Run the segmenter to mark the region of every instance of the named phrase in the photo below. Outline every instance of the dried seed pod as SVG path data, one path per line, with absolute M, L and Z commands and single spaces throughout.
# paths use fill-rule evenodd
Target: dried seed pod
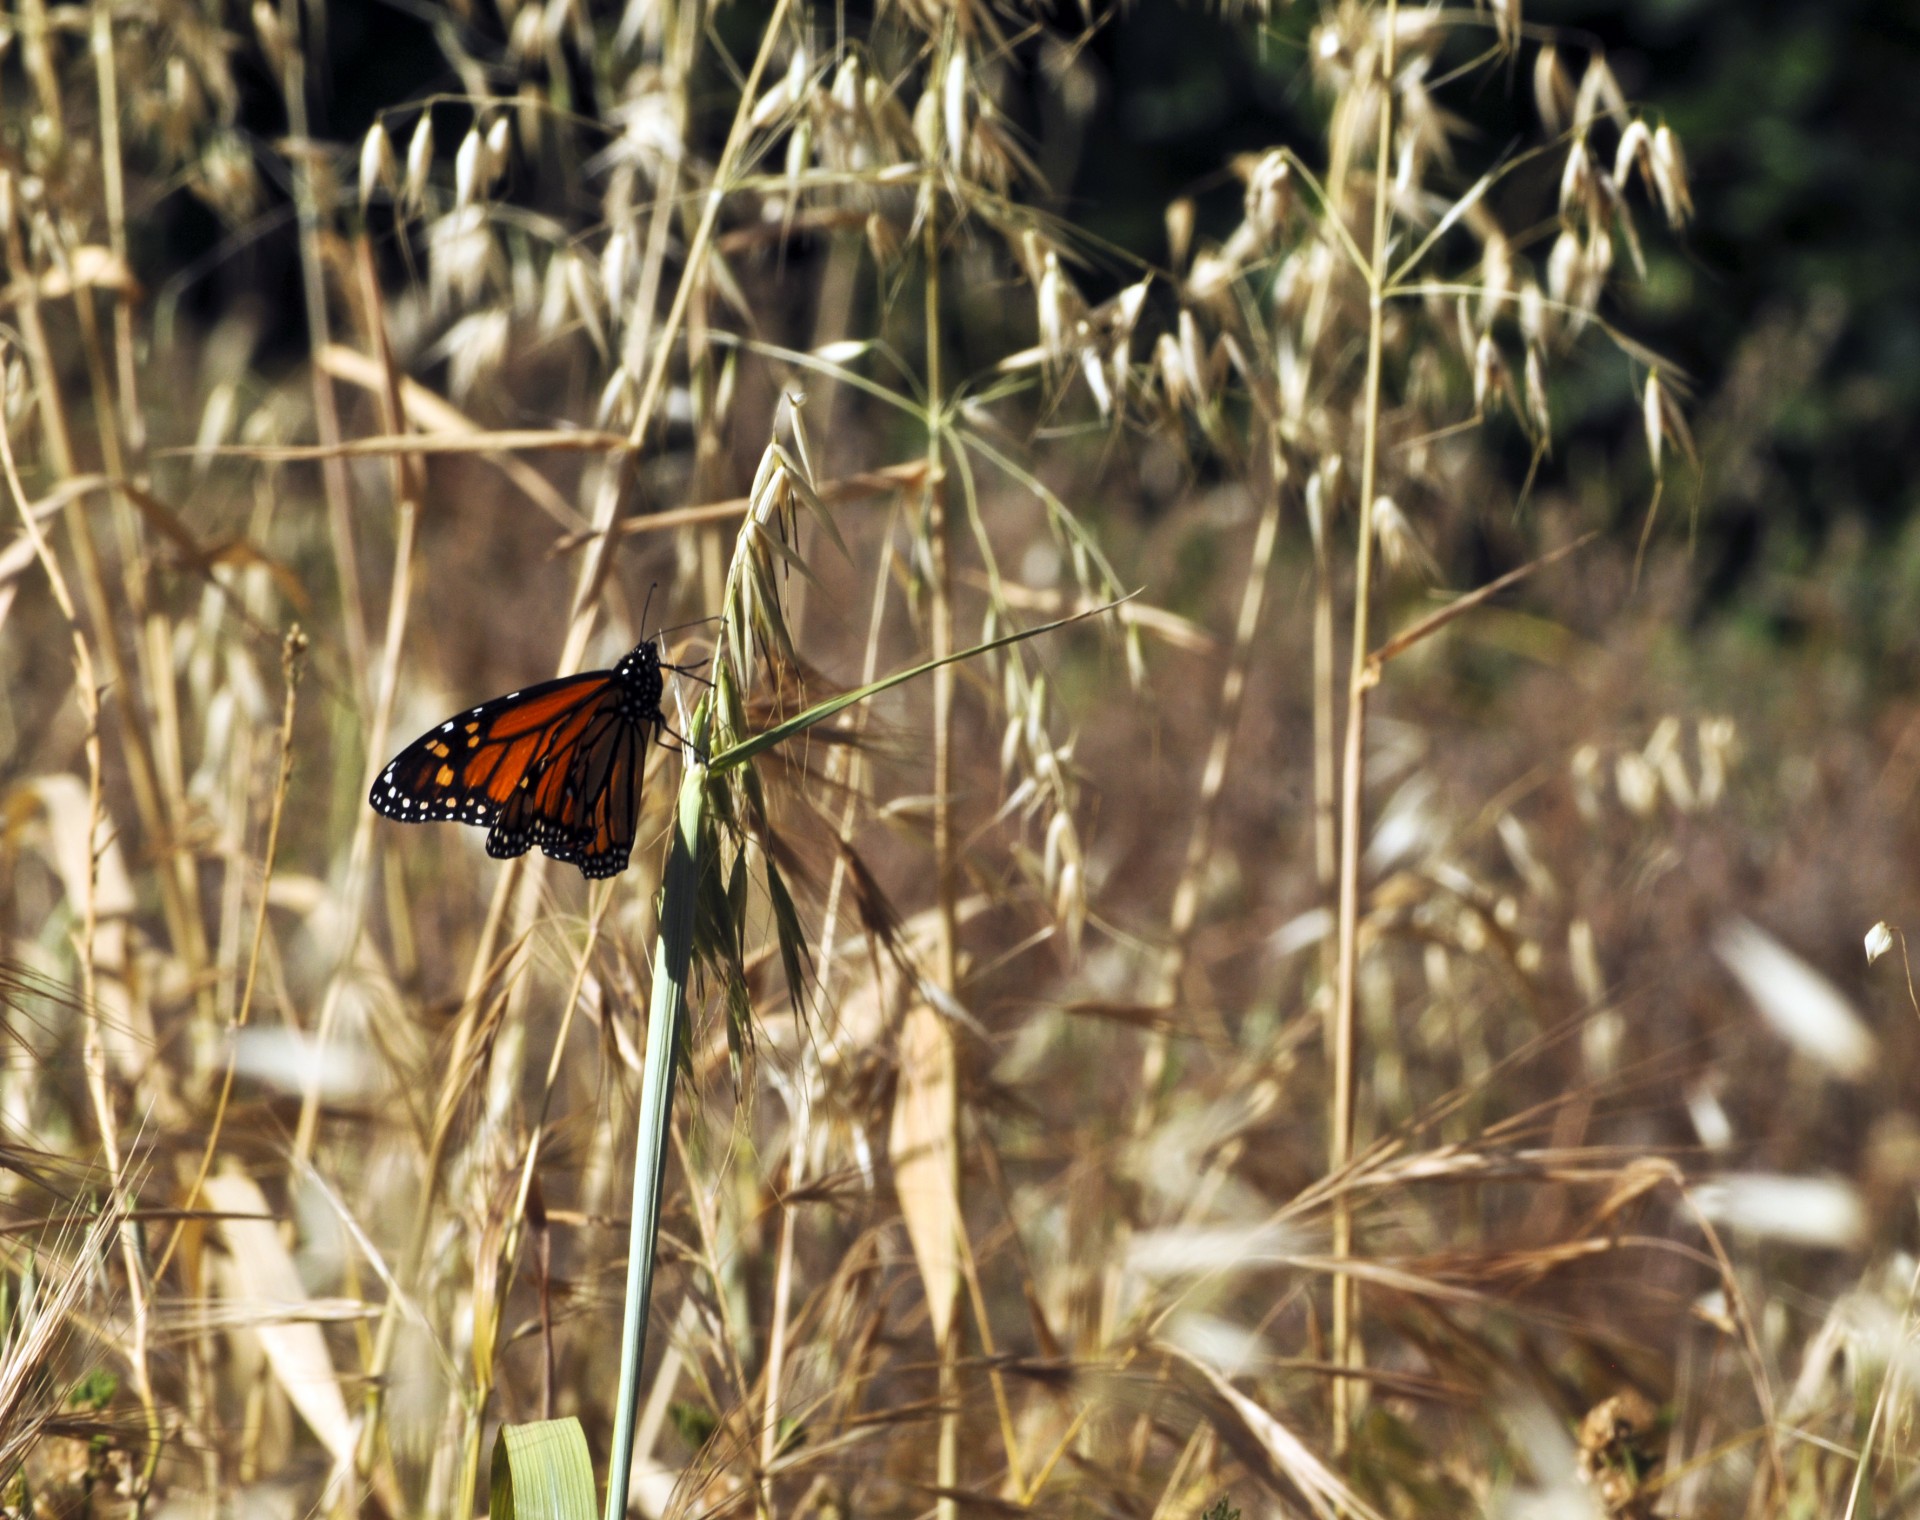
M 1650 815 L 1658 804 L 1659 780 L 1654 770 L 1637 751 L 1626 751 L 1615 758 L 1615 782 L 1622 803 L 1635 815 L 1644 818 Z
M 1483 333 L 1476 344 L 1473 369 L 1473 395 L 1476 414 L 1487 411 L 1490 403 L 1495 410 L 1505 401 L 1512 401 L 1512 386 L 1504 359 L 1490 333 Z
M 754 106 L 749 118 L 749 127 L 756 131 L 765 130 L 786 115 L 805 96 L 808 68 L 807 51 L 802 47 L 795 51 L 786 73 L 761 96 Z
M 1671 801 L 1682 813 L 1693 812 L 1696 806 L 1696 794 L 1679 755 L 1680 721 L 1669 714 L 1657 724 L 1643 751 L 1643 757 L 1658 775 Z
M 190 147 L 193 133 L 207 115 L 207 103 L 196 76 L 186 59 L 176 53 L 168 56 L 165 62 L 163 104 L 160 114 L 162 143 L 169 156 L 177 159 L 185 156 Z
M 1541 47 L 1536 57 L 1533 79 L 1536 107 L 1543 125 L 1549 133 L 1557 135 L 1565 129 L 1571 117 L 1575 101 L 1575 89 L 1563 66 L 1557 49 L 1549 43 Z
M 1645 177 L 1651 180 L 1651 135 L 1643 120 L 1637 118 L 1630 122 L 1621 136 L 1616 148 L 1612 178 L 1623 193 L 1629 186 L 1633 170 L 1638 166 Z
M 1598 295 L 1591 287 L 1588 258 L 1583 244 L 1570 230 L 1563 230 L 1556 239 L 1548 259 L 1548 288 L 1556 302 L 1569 311 L 1569 330 L 1576 335 L 1583 329 Z
M 431 111 L 423 111 L 410 138 L 406 156 L 406 169 L 402 203 L 408 210 L 417 211 L 424 206 L 426 186 L 434 151 L 434 141 Z
M 1405 513 L 1392 497 L 1383 495 L 1375 499 L 1372 516 L 1375 535 L 1387 568 L 1392 572 L 1413 571 L 1429 581 L 1438 579 L 1438 566 Z
M 1586 140 L 1583 134 L 1571 144 L 1563 171 L 1559 193 L 1559 210 L 1563 221 L 1571 221 L 1576 212 L 1584 214 L 1591 223 L 1596 211 L 1592 164 Z
M 1568 931 L 1569 957 L 1575 985 L 1586 1005 L 1591 1009 L 1599 1006 L 1605 1001 L 1606 983 L 1599 964 L 1595 935 L 1589 920 L 1583 916 L 1576 916 L 1570 924 Z
M 1665 435 L 1664 418 L 1665 410 L 1657 371 L 1649 371 L 1643 394 L 1643 423 L 1653 471 L 1657 475 L 1661 467 L 1663 444 Z
M 1737 732 L 1733 720 L 1723 715 L 1701 719 L 1698 724 L 1696 738 L 1700 759 L 1699 801 L 1703 808 L 1713 808 L 1725 794 L 1727 776 L 1737 752 Z
M 434 221 L 428 229 L 428 244 L 431 294 L 436 310 L 469 303 L 478 296 L 494 263 L 495 250 L 483 206 L 463 206 Z
M 376 189 L 392 190 L 398 173 L 390 138 L 382 122 L 377 119 L 364 138 L 360 156 L 358 190 L 360 211 L 364 217 Z
M 254 0 L 251 10 L 251 18 L 257 40 L 272 72 L 277 76 L 284 75 L 288 59 L 288 41 L 278 13 L 268 0 Z
M 1540 348 L 1530 342 L 1526 349 L 1524 368 L 1524 387 L 1527 413 L 1540 439 L 1545 440 L 1551 435 L 1551 413 Z
M 236 224 L 244 222 L 255 214 L 259 203 L 259 183 L 252 148 L 233 131 L 222 129 L 213 135 L 202 152 L 191 181 L 191 188 L 221 215 Z M 32 188 L 32 181 L 21 185 L 23 199 Z
M 632 239 L 627 229 L 623 226 L 615 229 L 602 250 L 600 265 L 601 285 L 610 309 L 617 315 L 624 301 L 632 260 Z
M 1317 470 L 1308 480 L 1304 493 L 1305 512 L 1310 534 L 1310 540 L 1317 556 L 1323 552 L 1324 546 L 1328 502 L 1325 484 L 1325 467 Z
M 914 138 L 923 161 L 928 164 L 936 163 L 940 149 L 940 105 L 938 92 L 929 89 L 922 92 L 915 106 L 912 121 Z
M 1495 228 L 1488 232 L 1483 247 L 1481 282 L 1480 325 L 1484 328 L 1490 326 L 1502 313 L 1513 291 L 1513 262 L 1511 246 L 1503 232 Z
M 1284 153 L 1276 149 L 1262 156 L 1250 175 L 1245 196 L 1245 217 L 1267 247 L 1271 247 L 1277 242 L 1293 202 L 1292 169 Z
M 1591 56 L 1577 93 L 1573 113 L 1575 130 L 1584 130 L 1602 111 L 1624 130 L 1628 115 L 1625 97 L 1602 53 L 1596 50 Z
M 1062 360 L 1068 355 L 1071 335 L 1078 318 L 1078 299 L 1056 253 L 1050 249 L 1044 254 L 1043 271 L 1037 293 L 1037 325 L 1042 344 L 1051 359 Z
M 1685 223 L 1693 210 L 1684 158 L 1680 143 L 1669 127 L 1662 125 L 1653 134 L 1651 146 L 1651 176 L 1669 224 L 1677 229 Z
M 1179 315 L 1177 326 L 1181 361 L 1196 409 L 1210 406 L 1213 399 L 1213 389 L 1208 383 L 1208 366 L 1203 350 L 1203 343 L 1198 323 L 1191 311 L 1183 307 Z
M 891 222 L 877 212 L 867 216 L 864 229 L 869 249 L 877 265 L 883 269 L 889 268 L 898 260 L 900 253 L 900 239 Z
M 1520 330 L 1530 345 L 1543 345 L 1551 338 L 1550 321 L 1551 314 L 1542 291 L 1538 284 L 1529 279 L 1520 286 L 1518 306 Z
M 1206 251 L 1195 257 L 1190 268 L 1186 284 L 1188 291 L 1195 300 L 1203 303 L 1212 302 L 1226 292 L 1237 272 L 1235 264 L 1218 251 Z
M 941 94 L 945 142 L 950 163 L 957 169 L 964 169 L 968 136 L 967 98 L 970 76 L 965 52 L 956 50 L 948 60 Z
M 1674 442 L 1691 465 L 1699 463 L 1690 428 L 1677 400 L 1668 387 L 1661 383 L 1657 371 L 1650 371 L 1643 399 L 1643 418 L 1648 440 L 1653 469 L 1657 474 L 1662 464 L 1662 440 Z
M 458 208 L 473 204 L 484 191 L 484 167 L 485 147 L 482 137 L 476 129 L 470 129 L 462 141 L 455 158 L 455 203 Z
M 1162 394 L 1168 407 L 1175 412 L 1183 411 L 1192 405 L 1194 398 L 1193 390 L 1188 384 L 1180 346 L 1171 334 L 1162 332 L 1155 340 L 1152 364 L 1159 377 Z
M 1196 214 L 1195 202 L 1189 197 L 1179 197 L 1166 207 L 1165 220 L 1168 243 L 1168 267 L 1177 275 L 1186 262 L 1191 246 Z
M 567 265 L 572 256 L 567 250 L 560 250 L 549 259 L 543 276 L 541 297 L 537 320 L 538 331 L 544 336 L 551 336 L 565 326 L 571 313 L 572 299 Z
M 490 187 L 497 182 L 507 169 L 510 160 L 512 136 L 511 118 L 503 114 L 496 117 L 485 134 L 486 160 L 486 180 Z
M 521 60 L 537 58 L 548 48 L 542 8 L 538 5 L 527 5 L 514 16 L 509 31 L 507 50 L 510 59 Z
M 448 361 L 448 386 L 453 399 L 460 402 L 480 382 L 498 371 L 507 353 L 511 327 L 509 312 L 502 307 L 472 313 L 455 323 L 436 347 Z
M 1577 809 L 1584 820 L 1591 825 L 1599 823 L 1603 815 L 1601 800 L 1601 774 L 1602 758 L 1598 748 L 1589 743 L 1578 747 L 1570 760 L 1570 777 Z
M 1494 17 L 1497 38 L 1502 49 L 1510 52 L 1517 46 L 1522 22 L 1520 0 L 1491 0 L 1490 7 Z
M 1083 346 L 1080 351 L 1080 369 L 1093 395 L 1100 414 L 1104 420 L 1113 414 L 1115 397 L 1109 383 L 1100 353 L 1093 346 Z

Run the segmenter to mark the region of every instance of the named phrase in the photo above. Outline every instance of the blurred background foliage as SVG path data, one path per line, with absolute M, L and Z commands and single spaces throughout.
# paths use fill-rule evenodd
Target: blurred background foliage
M 13 545 L 9 587 L 30 585 L 2 644 L 16 943 L 55 985 L 7 1122 L 68 1153 L 158 1104 L 155 1207 L 189 1206 L 245 965 L 252 899 L 268 946 L 260 1016 L 302 1062 L 303 1018 L 346 1006 L 369 1076 L 323 1104 L 311 1065 L 244 1076 L 216 1182 L 235 1215 L 275 1213 L 343 1320 L 307 1348 L 384 1397 L 395 1453 L 371 1471 L 458 1508 L 441 1452 L 545 1406 L 581 1409 L 599 1441 L 618 1248 L 600 1233 L 617 1207 L 664 797 L 657 770 L 633 870 L 583 915 L 573 877 L 515 878 L 476 839 L 373 825 L 364 767 L 430 721 L 551 667 L 561 647 L 609 664 L 645 619 L 695 619 L 723 603 L 719 517 L 657 535 L 641 519 L 755 484 L 756 511 L 812 474 L 784 388 L 815 385 L 804 415 L 854 553 L 803 547 L 801 680 L 1148 588 L 1121 640 L 1048 643 L 942 695 L 906 692 L 842 753 L 797 764 L 769 825 L 819 848 L 820 1024 L 770 956 L 746 989 L 758 1065 L 704 1023 L 671 1228 L 676 1357 L 659 1370 L 654 1513 L 708 1483 L 743 1510 L 917 1514 L 956 1472 L 991 1505 L 1071 1487 L 1078 1513 L 1193 1516 L 1228 1485 L 1290 1491 L 1261 1423 L 1285 1416 L 1404 1517 L 1491 1511 L 1520 1483 L 1603 1491 L 1617 1513 L 1829 1514 L 1872 1463 L 1877 1400 L 1898 1440 L 1876 1494 L 1906 1483 L 1912 1433 L 1892 1347 L 1908 1345 L 1919 1137 L 1909 1113 L 1920 1043 L 1893 961 L 1860 966 L 1860 934 L 1916 915 L 1916 22 L 1894 4 L 1548 3 L 1511 58 L 1488 45 L 1511 6 L 1433 8 L 1443 26 L 1404 56 L 1413 143 L 1403 229 L 1464 198 L 1484 170 L 1501 176 L 1486 221 L 1437 243 L 1444 298 L 1393 304 L 1382 388 L 1365 363 L 1371 335 L 1356 229 L 1372 202 L 1368 98 L 1383 7 L 21 2 L 1 110 L 59 362 L 8 362 L 9 417 L 34 415 L 22 502 L 114 497 L 116 585 L 152 591 L 139 633 L 104 591 L 99 652 L 135 656 L 92 747 L 69 612 Z M 128 1493 L 209 1492 L 268 1471 L 302 1512 L 353 1462 L 345 1397 L 297 1440 L 285 1402 L 201 1312 L 231 1304 L 277 1329 L 247 1250 L 216 1226 L 121 1232 L 123 1262 L 92 1277 L 187 1327 L 153 1357 L 114 1321 L 131 1387 L 96 1409 Z M 1341 534 L 1383 500 L 1379 636 L 1592 527 L 1601 540 L 1393 665 L 1355 750 L 1361 1145 L 1353 1166 L 1329 1140 L 1335 606 L 1350 592 Z M 246 454 L 320 433 L 303 311 L 323 285 L 353 382 L 350 431 L 391 432 L 370 358 L 391 339 L 397 371 L 483 427 L 633 427 L 632 476 L 562 446 L 503 485 L 457 448 L 435 457 L 418 508 L 402 471 Z M 966 1170 L 974 1351 L 909 1282 L 923 1239 L 887 1182 L 931 1163 Z M 385 1355 L 399 1299 L 359 1265 L 285 1138 L 387 1252 L 408 1246 L 448 1365 Z M 1343 1424 L 1328 1220 L 1359 1214 L 1378 1397 Z M 279 630 L 297 609 L 313 638 L 278 863 L 265 861 Z M 1599 191 L 1633 113 L 1673 128 L 1692 164 L 1692 222 L 1672 232 L 1644 167 Z M 1627 100 L 1588 142 L 1536 107 L 1535 61 L 1548 28 L 1571 79 L 1607 81 Z M 553 1260 L 520 1261 L 506 1203 L 554 1096 L 541 1178 Z M 103 216 L 98 89 L 124 86 L 131 208 Z M 83 240 L 118 328 L 113 373 L 55 259 Z M 181 505 L 124 500 L 83 475 L 123 441 Z M 723 151 L 756 55 L 770 70 L 744 173 Z M 631 529 L 615 571 L 581 575 L 588 507 Z M 92 974 L 130 1010 L 125 1039 L 79 1036 Z M 1650 353 L 1693 430 L 1658 408 L 1665 474 L 1656 481 L 1645 424 Z M 1393 411 L 1377 494 L 1359 487 L 1382 396 Z M 1548 248 L 1599 260 L 1584 295 L 1566 295 Z M 1676 1501 L 1640 1484 L 1661 1426 Z M 285 1242 L 263 1225 L 253 1255 L 299 1285 Z M 49 447 L 64 408 L 93 427 L 75 455 Z M 1300 188 L 1356 166 L 1326 215 Z M 299 194 L 317 179 L 326 211 L 302 235 Z M 285 55 L 286 17 L 311 41 L 303 69 Z
M 1684 239 L 1648 235 L 1648 277 L 1615 295 L 1624 326 L 1689 378 L 1707 470 L 1700 487 L 1696 587 L 1703 613 L 1757 618 L 1777 638 L 1803 631 L 1810 612 L 1791 587 L 1818 564 L 1839 569 L 1841 604 L 1868 656 L 1915 653 L 1910 617 L 1882 615 L 1920 595 L 1920 428 L 1920 150 L 1920 15 L 1901 0 L 1547 0 L 1527 8 L 1527 21 L 1600 44 L 1629 98 L 1651 102 L 1686 143 L 1698 212 Z M 1222 168 L 1235 154 L 1313 140 L 1317 102 L 1302 64 L 1313 7 L 1280 9 L 1264 29 L 1167 0 L 1139 0 L 1066 53 L 1054 39 L 1027 39 L 1023 128 L 1061 213 L 1116 254 L 1164 267 L 1167 204 L 1192 196 L 1200 235 L 1222 236 L 1239 216 L 1242 185 Z M 483 1 L 445 9 L 398 0 L 352 0 L 326 8 L 324 63 L 315 63 L 315 133 L 355 142 L 384 104 L 461 88 L 454 50 L 481 57 L 505 44 L 498 15 Z M 292 364 L 303 358 L 297 239 L 286 185 L 267 185 L 271 214 L 228 243 L 230 229 L 191 195 L 169 195 L 137 229 L 136 267 L 189 273 L 168 290 L 183 310 L 210 320 L 252 300 L 271 314 L 262 341 Z M 1554 397 L 1563 477 L 1645 477 L 1632 423 L 1637 399 L 1618 373 L 1587 366 L 1560 381 Z M 1518 139 L 1529 104 L 1525 78 L 1448 103 L 1470 123 L 1462 164 L 1491 164 Z M 241 131 L 272 139 L 287 129 L 277 87 L 245 53 L 236 60 Z M 768 6 L 744 2 L 719 11 L 714 25 L 738 58 L 748 49 Z M 1089 252 L 1088 299 L 1100 301 L 1136 276 L 1124 258 Z M 582 187 L 520 178 L 508 193 L 535 206 L 583 198 Z M 579 60 L 569 83 L 586 110 L 594 71 Z M 1526 441 L 1509 429 L 1514 479 L 1528 469 Z M 460 111 L 444 106 L 443 144 L 458 141 Z M 1615 490 L 1612 509 L 1631 523 L 1633 498 Z M 977 347 L 997 353 L 1001 335 L 987 330 Z

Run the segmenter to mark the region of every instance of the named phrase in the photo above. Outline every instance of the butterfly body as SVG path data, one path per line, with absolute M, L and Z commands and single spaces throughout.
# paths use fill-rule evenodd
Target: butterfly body
M 664 723 L 662 662 L 656 645 L 646 641 L 625 656 L 614 669 L 558 678 L 489 701 L 449 719 L 410 744 L 385 767 L 371 789 L 370 804 L 383 815 L 403 822 L 455 821 L 488 828 L 487 851 L 496 858 L 513 858 L 537 846 L 551 858 L 575 865 L 589 878 L 617 875 L 628 864 L 637 826 L 647 738 Z

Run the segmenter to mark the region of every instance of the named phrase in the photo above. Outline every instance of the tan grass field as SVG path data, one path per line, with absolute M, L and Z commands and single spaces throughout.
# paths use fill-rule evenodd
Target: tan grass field
M 1691 615 L 1688 527 L 1737 437 L 1690 430 L 1696 398 L 1621 316 L 1650 244 L 1684 242 L 1693 191 L 1658 102 L 1627 99 L 1603 55 L 1535 26 L 1517 4 L 1232 7 L 1223 34 L 1285 60 L 1314 137 L 1230 156 L 1165 214 L 1151 257 L 1107 245 L 1044 180 L 1102 86 L 1086 49 L 1131 13 L 909 0 L 868 13 L 782 0 L 745 12 L 668 0 L 432 10 L 448 88 L 386 101 L 364 138 L 316 127 L 327 8 L 20 3 L 0 53 L 5 525 L 0 531 L 0 1506 L 9 1515 L 474 1515 L 499 1425 L 577 1415 L 602 1475 L 613 1429 L 634 1138 L 672 803 L 696 756 L 653 745 L 630 869 L 599 883 L 539 853 L 490 860 L 478 829 L 377 818 L 367 788 L 403 743 L 487 697 L 615 661 L 656 629 L 693 674 L 669 680 L 667 722 L 742 737 L 887 672 L 1129 596 L 1112 609 L 857 703 L 715 783 L 627 1511 L 648 1517 L 1898 1516 L 1919 1503 L 1912 1385 L 1920 1020 L 1904 958 L 1920 719 L 1868 709 L 1831 647 L 1786 663 Z M 1555 452 L 1556 396 L 1613 386 L 1643 418 L 1630 468 L 1581 471 Z M 220 220 L 203 261 L 153 266 L 150 220 L 187 195 Z M 1511 93 L 1532 122 L 1524 142 L 1479 142 L 1456 114 L 1474 90 Z M 285 254 L 278 297 L 208 298 L 259 247 Z M 266 90 L 285 131 L 259 132 L 241 109 Z

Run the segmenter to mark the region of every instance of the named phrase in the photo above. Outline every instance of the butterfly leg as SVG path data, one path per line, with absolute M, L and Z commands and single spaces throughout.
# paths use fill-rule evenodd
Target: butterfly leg
M 676 749 L 693 753 L 699 762 L 704 765 L 710 761 L 710 755 L 705 751 L 668 726 L 665 722 L 661 721 L 658 725 L 662 731 L 677 741 Z

